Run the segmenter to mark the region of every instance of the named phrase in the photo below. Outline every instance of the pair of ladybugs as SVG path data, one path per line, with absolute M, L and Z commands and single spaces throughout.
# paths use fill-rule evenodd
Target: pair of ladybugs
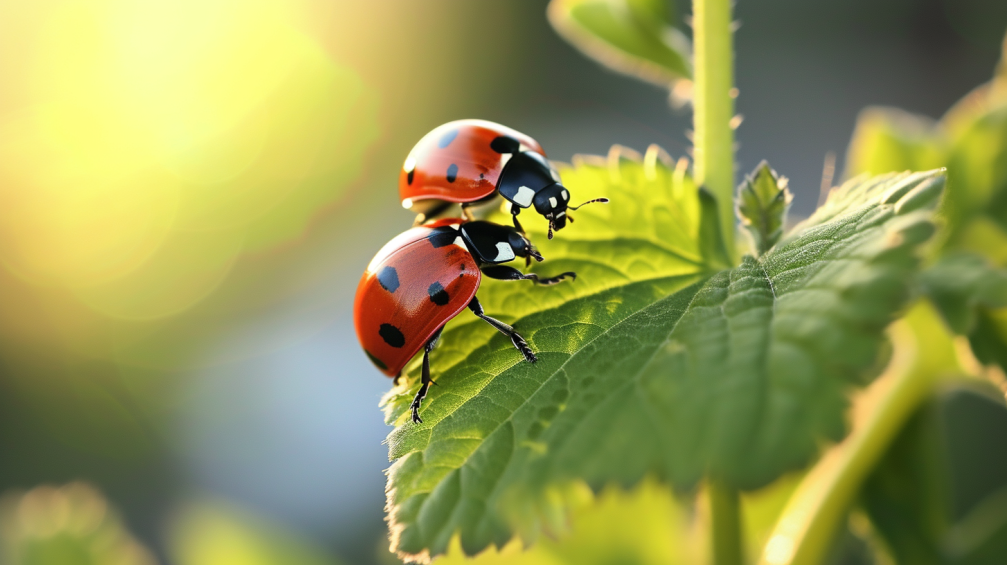
M 411 405 L 412 421 L 420 423 L 419 407 L 431 383 L 429 355 L 446 323 L 467 308 L 508 337 L 528 362 L 536 362 L 535 354 L 514 328 L 485 314 L 476 296 L 482 275 L 501 280 L 529 280 L 546 286 L 577 276 L 571 271 L 545 279 L 502 264 L 518 258 L 543 260 L 524 234 L 517 217 L 521 210 L 532 206 L 549 221 L 549 238 L 573 219 L 568 215 L 570 195 L 536 140 L 502 125 L 480 120 L 461 120 L 442 125 L 424 136 L 409 154 L 400 175 L 399 188 L 403 206 L 419 213 L 414 227 L 389 241 L 370 262 L 359 284 L 355 300 L 355 327 L 367 357 L 384 373 L 397 378 L 408 361 L 422 349 L 422 383 Z M 499 195 L 509 206 L 515 227 L 474 220 L 469 207 L 494 202 Z M 456 204 L 460 204 L 464 218 L 435 219 Z

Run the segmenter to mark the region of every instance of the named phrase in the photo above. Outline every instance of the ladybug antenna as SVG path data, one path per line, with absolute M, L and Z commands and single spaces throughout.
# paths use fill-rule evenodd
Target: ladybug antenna
M 539 262 L 543 262 L 543 258 L 541 254 L 535 248 L 531 248 L 528 254 Z
M 608 203 L 610 199 L 606 198 L 597 198 L 585 202 L 577 206 L 568 206 L 568 210 L 576 210 L 588 204 L 593 203 Z

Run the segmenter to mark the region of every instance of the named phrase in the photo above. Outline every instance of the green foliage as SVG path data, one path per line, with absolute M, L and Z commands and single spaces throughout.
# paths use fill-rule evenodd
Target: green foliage
M 981 253 L 999 265 L 1007 265 L 1007 79 L 1002 77 L 978 88 L 960 101 L 938 122 L 895 109 L 868 108 L 860 114 L 848 153 L 846 175 L 871 174 L 896 170 L 917 170 L 936 167 L 948 167 L 949 188 L 943 213 L 948 223 L 942 247 Z
M 946 221 L 938 254 L 951 254 L 925 273 L 922 286 L 955 331 L 969 337 L 976 357 L 985 364 L 998 364 L 1007 370 L 1007 306 L 1000 297 L 1007 295 L 1007 285 L 1002 272 L 984 270 L 1007 266 L 1007 82 L 1001 61 L 1000 73 L 993 81 L 976 89 L 961 100 L 938 122 L 908 114 L 900 110 L 873 108 L 861 112 L 848 154 L 847 175 L 922 167 L 948 166 L 949 187 L 942 213 Z
M 915 268 L 914 250 L 933 233 L 930 215 L 945 183 L 941 171 L 858 179 L 835 190 L 822 208 L 761 258 L 745 257 L 737 267 L 728 268 L 713 200 L 685 176 L 684 163 L 673 170 L 653 147 L 644 160 L 616 149 L 608 160 L 584 159 L 562 172 L 565 183 L 586 198 L 608 196 L 612 204 L 578 212 L 576 227 L 550 242 L 533 233 L 548 260 L 535 268 L 542 272 L 573 270 L 580 275 L 573 285 L 537 289 L 512 283 L 487 283 L 479 295 L 490 314 L 515 325 L 539 354 L 537 365 L 522 363 L 508 341 L 481 323 L 462 319 L 450 324 L 431 360 L 438 383 L 425 403 L 423 425 L 407 423 L 406 411 L 419 374 L 415 363 L 403 384 L 384 399 L 388 421 L 400 424 L 388 439 L 393 464 L 389 472 L 388 507 L 394 547 L 403 554 L 419 556 L 441 554 L 456 534 L 465 553 L 473 554 L 492 544 L 503 547 L 515 532 L 527 539 L 559 529 L 576 484 L 583 479 L 595 490 L 612 482 L 630 485 L 651 473 L 686 490 L 708 476 L 735 488 L 757 488 L 815 457 L 821 440 L 842 438 L 846 389 L 861 384 L 878 351 L 881 334 L 906 297 L 906 280 Z
M 229 564 L 252 565 L 339 565 L 337 561 L 319 549 L 276 525 L 227 505 L 218 503 L 201 502 L 190 504 L 181 510 L 174 520 L 172 535 L 172 550 L 174 562 L 178 565 L 214 565 Z
M 667 486 L 651 478 L 646 478 L 629 490 L 609 486 L 593 497 L 589 490 L 583 494 L 583 504 L 571 509 L 568 527 L 561 536 L 543 538 L 527 549 L 516 539 L 500 550 L 488 549 L 473 559 L 465 556 L 455 537 L 446 556 L 435 561 L 439 565 L 563 565 L 575 563 L 579 565 L 660 565 L 673 564 L 692 565 L 706 562 L 710 552 L 708 537 L 709 513 L 705 497 L 692 497 L 687 493 L 675 493 Z M 795 475 L 786 477 L 767 488 L 743 495 L 741 499 L 744 535 L 749 556 L 753 558 L 760 553 L 771 529 L 799 478 Z
M 551 0 L 548 10 L 549 21 L 559 34 L 589 57 L 616 71 L 663 86 L 672 86 L 681 81 L 688 82 L 692 75 L 688 41 L 675 27 L 676 19 L 672 3 L 662 0 Z
M 500 550 L 488 550 L 473 560 L 466 558 L 457 543 L 453 544 L 448 555 L 436 561 L 437 565 L 503 565 L 517 563 L 524 565 L 562 565 L 573 563 L 584 565 L 627 564 L 652 565 L 678 564 L 685 565 L 702 562 L 707 552 L 706 540 L 692 534 L 698 527 L 694 505 L 689 496 L 676 496 L 667 487 L 652 479 L 645 479 L 630 491 L 612 487 L 606 488 L 595 497 L 586 492 L 587 503 L 571 512 L 569 530 L 557 539 L 544 538 L 525 552 L 517 539 Z
M 937 263 L 921 273 L 920 280 L 924 290 L 938 308 L 951 329 L 957 334 L 968 335 L 975 331 L 978 324 L 977 317 L 981 309 L 1007 307 L 1007 270 L 992 267 L 984 257 L 975 254 L 951 253 L 939 259 Z
M 777 243 L 782 235 L 785 221 L 793 196 L 787 188 L 788 179 L 779 176 L 772 170 L 767 162 L 762 161 L 751 175 L 747 176 L 739 188 L 737 210 L 743 227 L 748 231 L 755 249 L 760 256 Z
M 43 486 L 24 493 L 8 493 L 0 504 L 0 562 L 9 565 L 155 565 L 156 561 L 148 550 L 134 539 L 102 496 L 90 486 L 80 483 L 72 483 L 59 488 Z
M 866 483 L 862 493 L 862 501 L 875 527 L 882 533 L 889 549 L 899 563 L 926 565 L 1001 563 L 1007 547 L 1007 457 L 1001 447 L 1007 436 L 1007 412 L 1002 393 L 987 385 L 954 388 L 937 396 L 921 409 L 901 433 Z

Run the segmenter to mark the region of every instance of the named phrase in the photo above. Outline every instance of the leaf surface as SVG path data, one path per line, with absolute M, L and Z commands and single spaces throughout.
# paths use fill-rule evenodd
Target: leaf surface
M 576 212 L 576 223 L 551 241 L 531 230 L 547 260 L 534 270 L 544 273 L 572 270 L 580 275 L 574 284 L 546 288 L 487 282 L 479 294 L 489 314 L 514 325 L 540 355 L 538 364 L 525 364 L 508 340 L 478 320 L 462 317 L 449 325 L 431 359 L 437 383 L 424 403 L 422 425 L 407 423 L 407 406 L 417 384 L 417 366 L 384 400 L 388 420 L 400 426 L 389 435 L 388 511 L 394 546 L 400 553 L 421 558 L 442 553 L 456 534 L 465 553 L 474 554 L 491 544 L 503 547 L 516 532 L 527 540 L 562 523 L 571 485 L 583 480 L 596 489 L 613 482 L 631 486 L 649 473 L 686 490 L 708 475 L 745 490 L 759 487 L 816 456 L 822 441 L 842 438 L 847 389 L 860 384 L 876 356 L 883 331 L 907 295 L 906 281 L 916 267 L 915 248 L 932 234 L 931 213 L 944 184 L 941 171 L 858 179 L 836 190 L 818 212 L 760 258 L 745 257 L 737 267 L 728 267 L 712 198 L 694 187 L 681 164 L 674 168 L 653 148 L 642 160 L 625 151 L 614 151 L 608 160 L 584 159 L 560 173 L 577 198 L 609 197 L 612 204 Z
M 688 40 L 674 26 L 672 3 L 661 0 L 551 0 L 548 11 L 549 22 L 560 35 L 586 55 L 616 71 L 666 87 L 691 79 L 692 73 Z

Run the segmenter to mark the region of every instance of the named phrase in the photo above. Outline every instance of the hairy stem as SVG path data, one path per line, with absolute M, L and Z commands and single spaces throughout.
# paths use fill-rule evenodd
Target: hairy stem
M 740 565 L 744 562 L 742 541 L 740 511 L 740 501 L 738 491 L 731 488 L 718 481 L 711 479 L 708 484 L 708 490 L 712 529 L 712 553 L 714 565 Z
M 693 0 L 693 26 L 695 81 L 693 98 L 694 112 L 694 142 L 695 178 L 698 185 L 706 187 L 717 198 L 724 241 L 729 252 L 733 257 L 735 228 L 734 191 L 734 163 L 733 159 L 734 139 L 731 121 L 734 115 L 733 90 L 733 45 L 731 25 L 731 0 Z

